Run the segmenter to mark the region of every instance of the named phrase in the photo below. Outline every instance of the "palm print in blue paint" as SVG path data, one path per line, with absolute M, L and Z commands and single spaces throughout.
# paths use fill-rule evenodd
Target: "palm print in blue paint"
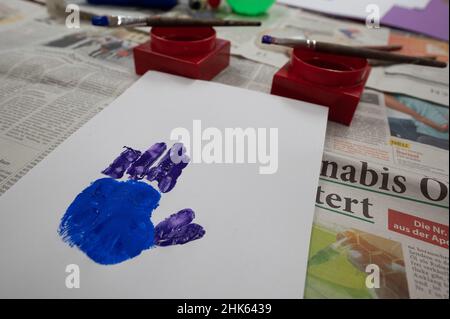
M 95 262 L 106 265 L 116 264 L 135 257 L 143 251 L 156 246 L 164 247 L 174 245 L 181 245 L 203 237 L 205 233 L 203 227 L 193 222 L 195 215 L 194 211 L 188 207 L 170 216 L 155 227 L 151 221 L 152 213 L 159 205 L 162 193 L 166 193 L 172 190 L 176 184 L 183 170 L 189 163 L 184 146 L 180 143 L 175 144 L 164 154 L 167 148 L 166 143 L 157 143 L 144 152 L 127 147 L 102 173 L 108 176 L 95 181 L 78 195 L 70 205 L 61 220 L 58 232 L 65 242 L 72 246 L 76 246 Z M 159 192 L 147 182 L 157 182 Z M 128 179 L 124 181 L 118 180 L 128 174 Z M 151 166 L 161 157 L 156 166 Z

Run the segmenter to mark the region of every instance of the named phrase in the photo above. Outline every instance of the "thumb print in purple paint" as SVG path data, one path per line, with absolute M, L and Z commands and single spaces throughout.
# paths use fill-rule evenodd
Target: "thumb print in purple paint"
M 178 213 L 172 215 L 161 222 L 155 227 L 155 244 L 158 246 L 166 246 L 182 244 L 201 238 L 205 235 L 205 231 L 202 226 L 194 223 L 191 223 L 195 217 L 195 214 L 193 210 L 188 208 L 178 212 Z

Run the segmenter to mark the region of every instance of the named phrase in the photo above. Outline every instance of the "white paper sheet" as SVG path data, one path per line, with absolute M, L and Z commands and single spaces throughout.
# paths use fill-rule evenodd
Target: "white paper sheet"
M 302 298 L 304 289 L 309 242 L 327 118 L 327 109 L 319 106 L 213 83 L 185 79 L 150 71 L 114 102 L 63 143 L 0 198 L 0 297 L 147 298 Z M 173 191 L 162 195 L 160 205 L 153 213 L 152 220 L 155 224 L 181 209 L 189 207 L 195 210 L 197 223 L 205 228 L 206 234 L 203 238 L 183 245 L 153 248 L 132 259 L 113 266 L 98 265 L 77 248 L 70 248 L 57 234 L 58 225 L 66 209 L 78 194 L 94 180 L 106 177 L 100 173 L 119 153 L 124 145 L 143 150 L 158 141 L 169 141 L 172 128 L 182 127 L 192 130 L 193 120 L 201 120 L 202 127 L 231 128 L 278 128 L 278 171 L 271 175 L 260 175 L 256 164 L 188 164 Z M 80 288 L 66 289 L 66 266 L 74 263 L 80 267 Z
M 399 6 L 407 8 L 424 9 L 430 0 L 330 0 L 313 0 L 315 1 L 307 0 L 278 0 L 279 3 L 285 4 L 298 7 L 309 10 L 316 11 L 332 15 L 342 16 L 365 20 L 367 16 L 366 7 L 371 4 L 375 4 L 379 6 L 381 18 L 394 6 Z

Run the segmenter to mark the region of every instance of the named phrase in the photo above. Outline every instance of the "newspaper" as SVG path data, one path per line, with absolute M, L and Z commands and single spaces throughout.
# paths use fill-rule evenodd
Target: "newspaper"
M 9 29 L 11 30 L 23 24 L 28 22 L 32 18 L 42 14 L 42 10 L 41 6 L 29 2 L 23 1 L 0 1 L 0 30 L 5 30 Z
M 329 121 L 326 143 L 326 151 L 356 159 L 365 158 L 373 162 L 416 173 L 422 173 L 438 178 L 448 178 L 448 149 L 449 145 L 448 138 L 448 108 L 417 99 L 400 95 L 392 96 L 386 96 L 381 93 L 367 90 L 363 96 L 350 127 L 345 126 Z
M 431 68 L 416 66 L 406 66 L 401 65 L 382 68 L 374 68 L 366 85 L 371 88 L 386 92 L 405 94 L 420 98 L 436 103 L 449 106 L 449 86 L 448 82 L 449 74 L 449 68 L 429 70 Z
M 128 31 L 122 28 L 101 30 L 85 26 L 78 31 L 57 36 L 40 43 L 43 46 L 53 48 L 68 50 L 88 58 L 93 58 L 99 62 L 107 62 L 126 67 L 126 72 L 132 72 L 134 68 L 134 63 L 132 57 L 134 47 L 148 40 L 149 35 L 138 32 Z
M 304 294 L 308 298 L 448 298 L 449 183 L 448 172 L 448 108 L 429 102 L 398 94 L 388 95 L 366 89 L 350 127 L 329 121 L 320 182 L 317 192 L 315 219 L 311 241 L 307 283 Z M 7 48 L 0 44 L 0 196 L 29 170 L 37 164 L 71 134 L 110 103 L 137 79 L 132 68 L 131 46 L 149 39 L 141 34 L 128 31 L 121 32 L 106 30 L 101 32 L 84 26 L 79 30 L 38 34 L 44 25 L 57 29 L 55 22 L 38 15 L 34 15 L 14 28 L 14 33 L 0 27 L 0 38 L 8 31 L 11 39 L 24 33 L 26 28 L 34 30 L 32 45 L 23 47 L 20 41 L 10 42 Z M 268 93 L 276 67 L 233 56 L 229 67 L 213 80 L 218 82 Z M 0 1 L 4 9 L 7 1 Z
M 402 64 L 385 67 L 381 67 L 373 68 L 366 86 L 380 91 L 394 93 L 400 93 L 442 105 L 449 106 L 449 67 L 443 69 L 439 68 L 433 68 L 407 64 Z M 391 33 L 389 39 L 389 43 L 393 45 L 400 45 L 404 48 L 398 53 L 409 55 L 434 57 L 441 61 L 448 62 L 449 48 L 448 43 L 431 39 L 427 39 L 395 33 Z
M 315 218 L 310 246 L 307 282 L 305 289 L 305 298 L 449 298 L 448 211 L 448 196 L 443 195 L 449 184 L 432 179 L 424 175 L 410 175 L 397 170 L 386 172 L 385 167 L 362 160 L 357 161 L 327 153 L 324 156 L 319 188 L 317 192 Z M 374 186 L 366 186 L 374 183 L 375 178 L 379 180 Z M 369 273 L 374 275 L 371 280 Z
M 249 89 L 266 93 L 270 93 L 272 79 L 274 75 L 278 70 L 278 69 L 272 66 L 255 62 L 253 61 L 238 57 L 232 56 L 231 59 L 230 66 L 216 77 L 212 80 L 215 82 Z
M 2 0 L 0 3 L 0 32 L 1 36 L 0 49 L 8 49 L 28 46 L 39 43 L 46 39 L 49 39 L 66 34 L 74 31 L 67 28 L 62 24 L 55 23 L 48 18 L 45 8 L 41 5 L 36 4 L 24 1 L 8 1 Z
M 395 119 L 386 104 L 383 94 L 366 90 L 350 128 L 330 122 L 328 128 L 320 181 L 317 192 L 315 218 L 310 246 L 307 282 L 305 289 L 305 298 L 449 298 L 449 224 L 448 133 L 440 135 L 442 144 L 436 143 L 432 136 L 421 133 L 420 124 L 410 120 L 409 134 L 419 131 L 423 139 L 398 138 Z M 448 125 L 448 109 L 440 107 L 442 112 L 446 112 Z M 374 277 L 368 276 L 375 271 Z
M 9 188 L 29 170 L 39 162 L 69 136 L 122 93 L 137 77 L 130 72 L 110 66 L 106 67 L 92 59 L 85 58 L 78 54 L 36 47 L 32 49 L 25 49 L 0 52 L 0 195 Z

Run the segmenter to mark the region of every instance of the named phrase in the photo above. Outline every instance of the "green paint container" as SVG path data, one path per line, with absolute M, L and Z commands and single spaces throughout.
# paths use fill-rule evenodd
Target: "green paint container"
M 253 16 L 262 15 L 274 4 L 276 0 L 227 0 L 233 11 L 239 14 Z

